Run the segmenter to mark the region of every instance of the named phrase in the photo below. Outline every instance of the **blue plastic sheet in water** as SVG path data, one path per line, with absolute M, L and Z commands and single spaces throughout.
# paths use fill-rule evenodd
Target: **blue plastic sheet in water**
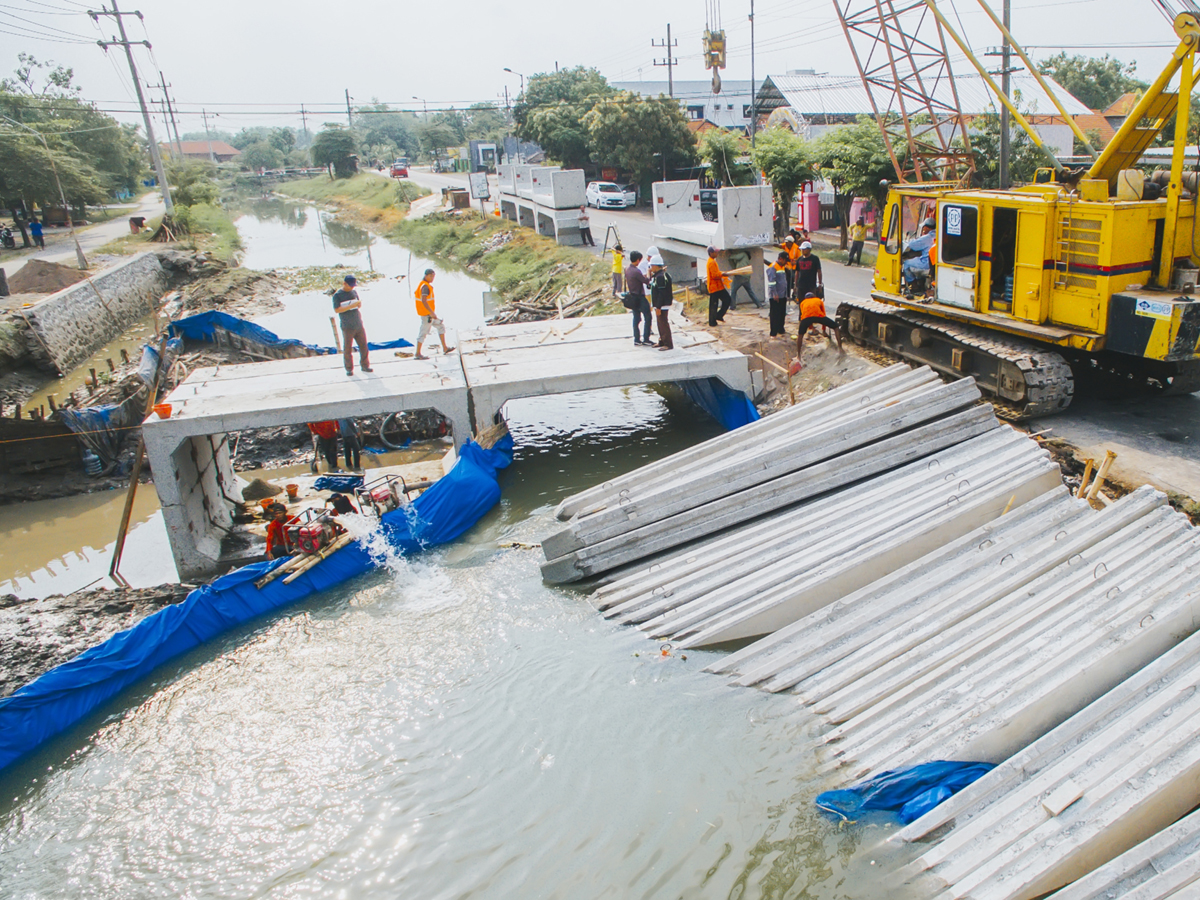
M 343 548 L 287 585 L 279 578 L 259 590 L 253 583 L 284 560 L 268 561 L 248 565 L 190 593 L 182 603 L 159 610 L 133 626 L 46 673 L 0 701 L 0 770 L 35 749 L 44 741 L 74 725 L 106 701 L 164 663 L 253 618 L 332 587 L 371 569 L 376 562 L 357 541 Z M 469 441 L 452 469 L 406 508 L 385 514 L 380 525 L 391 547 L 409 553 L 457 539 L 499 501 L 498 471 L 511 463 L 513 442 L 507 435 L 488 451 Z
M 198 341 L 213 342 L 215 330 L 219 328 L 269 347 L 302 347 L 323 354 L 334 354 L 340 352 L 334 347 L 308 344 L 298 340 L 282 338 L 269 330 L 246 320 L 218 311 L 208 311 L 177 320 L 170 325 L 172 335 Z M 388 350 L 414 346 L 404 338 L 386 342 L 368 342 L 369 350 Z
M 724 427 L 729 431 L 758 420 L 760 416 L 751 400 L 743 393 L 730 388 L 716 377 L 679 382 L 688 397 L 698 404 Z
M 873 810 L 896 812 L 901 822 L 907 825 L 994 768 L 993 764 L 980 762 L 934 761 L 895 770 L 886 771 L 851 788 L 824 792 L 818 795 L 815 802 L 820 809 L 846 820 L 856 819 L 864 812 Z

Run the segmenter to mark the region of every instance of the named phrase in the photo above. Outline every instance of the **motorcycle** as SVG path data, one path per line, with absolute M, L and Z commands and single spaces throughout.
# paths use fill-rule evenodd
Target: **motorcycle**
M 2 245 L 4 249 L 16 249 L 16 244 L 12 229 L 6 226 L 0 229 L 0 245 Z

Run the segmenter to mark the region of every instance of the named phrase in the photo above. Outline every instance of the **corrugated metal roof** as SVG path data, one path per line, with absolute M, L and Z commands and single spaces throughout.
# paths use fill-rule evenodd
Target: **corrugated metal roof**
M 806 118 L 870 114 L 871 106 L 866 88 L 858 77 L 821 75 L 772 75 L 765 80 L 759 94 L 761 109 L 771 109 L 785 104 Z M 955 76 L 954 81 L 962 112 L 966 115 L 978 115 L 997 109 L 999 105 L 982 77 L 973 74 Z M 1055 106 L 1028 72 L 1016 72 L 1011 79 L 1014 96 L 1019 92 L 1020 98 L 1017 104 L 1022 111 L 1031 111 L 1041 115 L 1058 115 Z M 1092 111 L 1050 78 L 1045 78 L 1070 115 L 1087 115 Z M 949 105 L 953 103 L 949 79 L 942 79 L 934 85 L 934 97 Z M 895 112 L 894 98 L 880 88 L 874 88 L 874 94 L 881 109 L 892 108 Z
M 717 95 L 713 95 L 711 81 L 687 80 L 688 81 L 674 80 L 674 97 L 679 100 L 704 100 L 715 97 L 738 96 L 749 97 L 754 83 L 748 80 L 742 81 L 722 80 L 722 92 Z M 647 97 L 656 97 L 660 95 L 669 95 L 669 85 L 667 81 L 610 82 L 611 86 L 619 90 L 629 91 Z

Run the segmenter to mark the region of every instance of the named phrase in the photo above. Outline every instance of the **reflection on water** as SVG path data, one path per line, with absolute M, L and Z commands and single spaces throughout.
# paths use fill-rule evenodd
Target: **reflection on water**
M 370 342 L 388 342 L 402 337 L 415 344 L 419 325 L 413 294 L 426 269 L 434 267 L 437 311 L 446 323 L 448 343 L 455 344 L 454 331 L 472 329 L 484 323 L 483 293 L 489 289 L 487 283 L 464 273 L 445 269 L 435 261 L 416 256 L 406 249 L 379 238 L 354 225 L 338 221 L 331 214 L 312 206 L 275 198 L 250 202 L 237 223 L 245 248 L 242 265 L 261 270 L 292 267 L 339 266 L 380 273 L 384 278 L 359 283 L 363 319 Z M 340 286 L 342 273 L 331 272 L 326 288 L 283 298 L 285 310 L 254 321 L 282 336 L 325 346 L 333 344 L 331 291 Z
M 0 854 L 4 895 L 24 897 L 265 896 L 280 898 L 880 897 L 870 860 L 885 860 L 881 830 L 842 829 L 817 817 L 811 799 L 824 785 L 815 778 L 814 722 L 792 698 L 739 689 L 701 671 L 713 654 L 664 655 L 638 631 L 608 624 L 579 593 L 547 586 L 539 579 L 540 552 L 496 550 L 498 540 L 536 541 L 553 529 L 553 504 L 582 486 L 685 447 L 717 432 L 707 417 L 674 391 L 627 389 L 509 403 L 508 412 L 518 451 L 513 466 L 503 473 L 504 501 L 458 543 L 369 576 L 251 625 L 167 667 L 44 751 L 0 776 Z

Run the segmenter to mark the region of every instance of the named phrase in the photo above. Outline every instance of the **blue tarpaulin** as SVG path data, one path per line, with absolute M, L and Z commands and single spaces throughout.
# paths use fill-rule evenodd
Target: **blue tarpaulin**
M 349 493 L 364 484 L 364 476 L 358 475 L 325 475 L 317 478 L 313 484 L 314 489 L 320 491 L 326 490 L 344 493 Z
M 36 679 L 0 701 L 0 770 L 32 751 L 45 741 L 80 721 L 97 707 L 162 664 L 251 619 L 341 583 L 372 568 L 374 562 L 366 549 L 355 541 L 285 585 L 279 578 L 259 589 L 253 583 L 284 560 L 267 561 L 246 566 L 190 593 L 182 603 L 161 609 L 129 628 Z M 391 546 L 408 554 L 458 538 L 499 501 L 498 470 L 511 464 L 513 443 L 507 435 L 488 451 L 471 442 L 464 444 L 454 468 L 407 507 L 384 515 L 380 525 Z
M 895 770 L 886 771 L 851 788 L 824 792 L 818 795 L 815 802 L 818 807 L 845 820 L 857 819 L 863 812 L 874 810 L 896 812 L 901 822 L 907 825 L 994 768 L 993 764 L 980 762 L 934 761 Z
M 218 311 L 209 311 L 177 320 L 170 325 L 172 335 L 196 341 L 214 342 L 214 331 L 218 328 L 269 347 L 300 347 L 324 354 L 339 353 L 335 347 L 307 344 L 299 340 L 282 338 L 267 329 L 246 320 Z M 373 350 L 397 349 L 414 346 L 404 338 L 387 342 L 368 342 L 368 349 Z
M 687 396 L 699 405 L 729 431 L 758 420 L 760 416 L 751 400 L 742 392 L 731 389 L 725 383 L 714 377 L 704 379 L 690 380 L 679 382 Z

